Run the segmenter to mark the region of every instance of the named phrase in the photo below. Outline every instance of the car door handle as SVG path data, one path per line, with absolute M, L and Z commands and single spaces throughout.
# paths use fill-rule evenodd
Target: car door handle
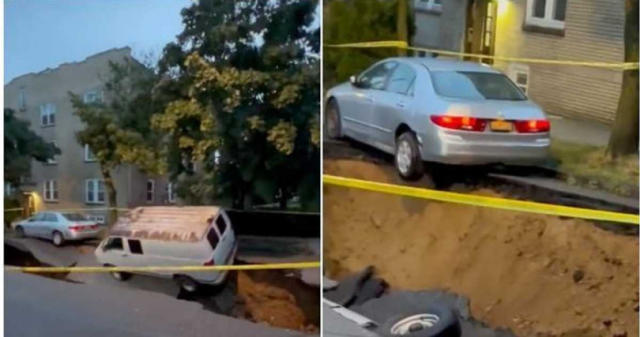
M 370 102 L 374 102 L 374 99 L 372 97 L 366 96 L 365 97 L 365 101 Z
M 396 103 L 396 106 L 399 108 L 405 108 L 406 106 L 406 104 L 401 102 L 397 102 L 399 103 Z

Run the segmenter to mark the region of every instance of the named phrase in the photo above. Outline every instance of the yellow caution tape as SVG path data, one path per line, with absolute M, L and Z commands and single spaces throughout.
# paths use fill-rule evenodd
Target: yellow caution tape
M 489 59 L 501 61 L 516 62 L 538 64 L 565 65 L 615 69 L 626 70 L 632 70 L 639 69 L 639 62 L 625 62 L 621 63 L 611 62 L 596 62 L 584 61 L 558 60 L 526 58 L 467 53 L 438 49 L 415 47 L 410 47 L 406 41 L 371 41 L 369 42 L 348 43 L 340 44 L 325 44 L 324 47 L 335 48 L 395 48 L 433 53 L 444 55 L 465 57 L 483 59 Z
M 632 214 L 565 206 L 535 202 L 501 198 L 434 190 L 382 183 L 328 175 L 323 175 L 323 183 L 326 184 L 347 187 L 390 194 L 404 196 L 448 202 L 515 211 L 553 215 L 596 220 L 617 222 L 627 224 L 638 225 L 640 222 L 640 218 L 638 214 Z
M 140 266 L 134 267 L 128 266 L 108 267 L 104 266 L 86 267 L 28 267 L 6 266 L 4 271 L 15 272 L 42 273 L 62 273 L 66 272 L 83 273 L 118 272 L 133 272 L 166 271 L 182 271 L 189 272 L 212 271 L 247 270 L 263 270 L 286 269 L 307 269 L 320 267 L 320 261 L 312 262 L 280 263 L 265 264 L 233 265 L 199 266 Z

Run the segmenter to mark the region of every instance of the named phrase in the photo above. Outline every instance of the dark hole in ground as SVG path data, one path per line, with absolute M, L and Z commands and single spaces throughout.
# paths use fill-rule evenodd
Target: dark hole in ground
M 4 243 L 5 265 L 24 267 L 51 267 L 52 265 L 41 262 L 27 249 L 16 245 Z M 70 272 L 61 272 L 59 273 L 29 273 L 36 275 L 49 278 L 61 280 L 73 283 L 83 283 L 66 278 Z M 73 267 L 77 263 L 74 263 L 68 267 Z

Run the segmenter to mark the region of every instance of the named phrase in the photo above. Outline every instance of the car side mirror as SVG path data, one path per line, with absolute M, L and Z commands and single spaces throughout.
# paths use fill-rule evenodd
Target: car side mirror
M 356 76 L 352 75 L 353 76 L 350 76 L 349 80 L 352 86 L 356 87 L 360 87 L 360 86 L 357 80 Z

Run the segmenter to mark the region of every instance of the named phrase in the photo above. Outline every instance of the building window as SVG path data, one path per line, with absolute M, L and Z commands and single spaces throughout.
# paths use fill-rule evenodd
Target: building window
M 414 3 L 414 8 L 418 10 L 422 10 L 430 12 L 441 13 L 442 11 L 442 0 L 415 0 Z
M 511 80 L 521 89 L 523 93 L 528 94 L 529 78 L 529 66 L 522 64 L 511 64 L 508 70 L 508 74 Z
M 171 183 L 168 183 L 166 187 L 167 199 L 169 203 L 175 203 L 176 193 L 174 184 L 170 182 Z
M 87 179 L 85 186 L 85 199 L 86 203 L 91 204 L 104 204 L 105 198 L 104 181 L 101 179 Z
M 527 0 L 527 7 L 525 23 L 527 25 L 562 30 L 565 26 L 565 21 L 567 0 Z
M 47 201 L 57 201 L 58 199 L 57 181 L 53 180 L 48 180 L 44 182 L 44 200 Z
M 26 110 L 26 98 L 24 89 L 20 89 L 18 99 L 18 106 L 19 110 L 23 111 Z
M 52 165 L 54 165 L 58 163 L 57 160 L 57 155 L 54 155 L 53 157 L 47 160 L 47 164 Z M 56 148 L 57 146 L 57 145 L 56 141 L 53 141 L 52 143 Z
M 6 196 L 10 196 L 14 194 L 15 189 L 11 183 L 9 182 L 5 182 L 4 186 L 5 188 L 5 194 Z
M 95 162 L 96 160 L 96 158 L 94 154 L 91 150 L 87 143 L 84 146 L 84 158 L 85 162 Z
M 41 125 L 44 126 L 50 126 L 55 125 L 55 120 L 56 108 L 54 104 L 52 103 L 48 103 L 46 104 L 42 104 L 40 107 Z
M 84 103 L 90 104 L 91 103 L 101 103 L 103 100 L 102 91 L 95 89 L 91 90 L 89 90 L 84 93 L 84 98 L 83 96 Z
M 146 190 L 146 201 L 149 202 L 153 202 L 154 200 L 154 196 L 155 184 L 154 180 L 150 179 L 148 181 L 147 179 Z

